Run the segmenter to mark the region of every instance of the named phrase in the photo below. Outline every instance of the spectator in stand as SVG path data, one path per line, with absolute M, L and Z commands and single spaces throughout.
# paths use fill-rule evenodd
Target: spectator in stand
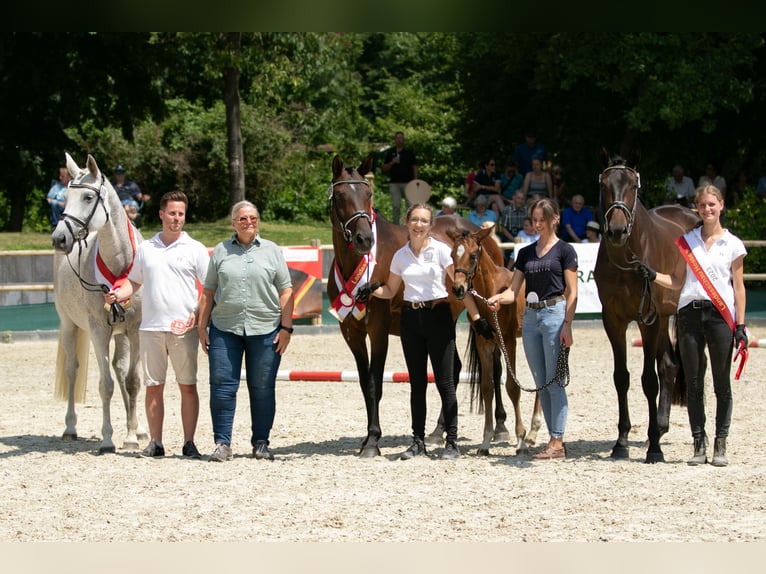
M 582 195 L 578 194 L 572 197 L 571 205 L 563 210 L 562 217 L 562 234 L 565 241 L 570 242 L 579 243 L 586 238 L 586 224 L 594 219 L 593 215 L 590 209 L 585 206 L 585 201 Z
M 531 217 L 527 216 L 524 220 L 522 229 L 515 238 L 515 243 L 533 243 L 539 239 L 540 235 L 536 230 L 532 221 Z
M 496 220 L 498 219 L 503 208 L 504 204 L 500 191 L 501 182 L 496 170 L 496 163 L 493 158 L 483 162 L 483 167 L 477 174 L 474 180 L 473 187 L 476 195 L 483 195 L 487 198 L 489 208 L 496 214 Z
M 746 170 L 743 168 L 737 171 L 735 180 L 728 191 L 730 196 L 728 203 L 729 206 L 737 205 L 745 196 L 746 190 L 748 186 L 748 178 Z
M 564 179 L 564 175 L 562 167 L 557 164 L 552 167 L 551 173 L 552 187 L 552 196 L 558 203 L 560 210 L 563 210 L 569 203 L 569 199 L 567 196 L 567 185 Z
M 487 209 L 488 203 L 487 196 L 483 195 L 477 195 L 474 204 L 475 205 L 474 209 L 469 212 L 467 219 L 480 228 L 485 221 L 489 221 L 493 223 L 496 223 L 498 219 L 495 213 L 491 210 Z
M 756 195 L 762 199 L 766 199 L 766 175 L 759 178 L 756 189 Z
M 586 238 L 581 242 L 586 243 L 599 243 L 601 238 L 600 233 L 600 226 L 598 222 L 594 220 L 590 220 L 586 225 Z
M 475 178 L 478 173 L 482 167 L 482 162 L 478 162 L 477 167 L 469 172 L 465 179 L 464 186 L 464 190 L 465 202 L 469 207 L 473 207 L 473 203 L 476 195 L 474 188 L 474 184 Z
M 716 163 L 712 161 L 708 161 L 706 165 L 705 174 L 699 178 L 697 186 L 699 188 L 708 185 L 714 185 L 721 193 L 725 203 L 727 192 L 727 185 L 725 180 L 719 173 L 718 167 Z
M 456 214 L 457 206 L 457 202 L 452 196 L 448 196 L 443 199 L 442 204 L 442 209 L 437 212 L 437 216 L 445 215 L 449 215 Z
M 505 241 L 513 241 L 516 236 L 523 228 L 523 224 L 527 214 L 526 196 L 520 188 L 514 195 L 511 203 L 504 208 L 501 217 L 500 221 L 502 228 L 501 233 Z
M 525 142 L 521 143 L 516 146 L 512 155 L 512 159 L 517 162 L 518 168 L 521 175 L 524 176 L 532 170 L 532 159 L 538 156 L 542 162 L 547 161 L 547 154 L 544 145 L 537 141 L 536 130 L 530 127 L 525 130 L 524 134 Z
M 70 178 L 71 180 L 67 167 L 60 167 L 58 179 L 51 182 L 51 186 L 46 198 L 51 210 L 50 219 L 52 229 L 56 227 L 65 209 L 67 191 Z
M 671 177 L 666 181 L 665 186 L 668 191 L 668 199 L 670 203 L 678 203 L 688 207 L 693 204 L 695 193 L 695 189 L 693 181 L 690 177 L 684 175 L 684 168 L 680 165 L 675 165 L 672 170 Z
M 394 137 L 394 146 L 388 149 L 384 158 L 383 171 L 389 175 L 389 190 L 391 195 L 392 209 L 392 222 L 398 225 L 400 221 L 400 215 L 402 196 L 408 208 L 409 202 L 405 195 L 406 185 L 412 180 L 418 178 L 419 170 L 414 152 L 409 148 L 405 147 L 405 138 L 403 132 L 397 131 Z
M 113 180 L 111 182 L 121 201 L 124 206 L 129 205 L 135 207 L 138 213 L 133 220 L 134 225 L 138 228 L 141 226 L 141 216 L 140 212 L 144 204 L 150 200 L 150 195 L 142 193 L 138 185 L 132 180 L 126 179 L 126 171 L 123 165 L 119 164 L 113 169 Z
M 543 171 L 543 161 L 541 157 L 536 157 L 532 159 L 532 170 L 526 174 L 522 188 L 528 200 L 536 200 L 545 197 L 552 197 L 553 190 L 551 177 L 549 173 Z
M 506 163 L 505 171 L 501 175 L 501 194 L 506 204 L 510 204 L 516 192 L 523 186 L 524 177 L 518 172 L 518 163 L 512 159 Z

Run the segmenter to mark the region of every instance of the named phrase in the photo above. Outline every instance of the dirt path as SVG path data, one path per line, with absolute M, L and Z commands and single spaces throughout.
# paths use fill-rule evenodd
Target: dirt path
M 364 461 L 355 456 L 367 424 L 357 382 L 278 382 L 277 415 L 271 442 L 278 460 L 271 463 L 251 459 L 246 389 L 240 396 L 234 434 L 234 461 L 220 465 L 180 458 L 181 439 L 178 390 L 171 384 L 166 391 L 165 442 L 171 456 L 158 460 L 140 459 L 132 452 L 96 456 L 101 420 L 95 361 L 91 365 L 87 403 L 78 407 L 80 441 L 63 443 L 65 404 L 52 399 L 56 341 L 20 341 L 0 346 L 0 387 L 4 406 L 0 426 L 0 541 L 503 541 L 752 541 L 766 538 L 766 450 L 759 448 L 766 408 L 761 396 L 766 349 L 752 349 L 745 380 L 734 384 L 735 405 L 727 468 L 686 466 L 692 449 L 685 409 L 673 407 L 670 432 L 662 440 L 667 464 L 643 465 L 647 414 L 638 376 L 642 350 L 632 347 L 629 354 L 632 382 L 630 401 L 634 429 L 630 460 L 615 462 L 608 457 L 616 435 L 616 398 L 611 379 L 612 362 L 605 335 L 598 322 L 575 326 L 575 344 L 571 353 L 570 414 L 566 439 L 570 457 L 567 461 L 531 462 L 528 457 L 517 457 L 507 443 L 495 445 L 489 458 L 476 457 L 484 416 L 469 412 L 467 385 L 460 386 L 460 445 L 466 455 L 454 462 L 428 458 L 400 461 L 396 457 L 410 442 L 408 384 L 386 383 L 381 408 L 383 457 Z M 281 367 L 286 370 L 354 370 L 354 362 L 337 329 L 298 329 Z M 201 414 L 196 441 L 205 454 L 212 448 L 206 356 L 200 355 Z M 112 404 L 116 445 L 124 438 L 124 412 L 118 394 Z M 405 371 L 398 339 L 392 339 L 387 370 Z M 438 396 L 433 384 L 429 390 L 429 426 L 438 411 Z M 518 371 L 523 383 L 532 384 L 522 353 Z M 522 408 L 527 426 L 533 399 L 525 393 Z M 753 327 L 755 338 L 766 336 L 765 328 Z M 459 330 L 459 348 L 464 348 L 466 330 Z

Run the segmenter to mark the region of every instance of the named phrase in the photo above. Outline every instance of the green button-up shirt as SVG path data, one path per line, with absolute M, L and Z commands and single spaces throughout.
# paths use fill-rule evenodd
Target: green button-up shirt
M 215 292 L 211 320 L 217 329 L 240 335 L 263 335 L 274 331 L 280 323 L 281 315 L 279 292 L 292 286 L 290 274 L 281 249 L 274 242 L 257 237 L 249 247 L 238 242 L 235 233 L 232 238 L 216 245 L 211 257 L 204 288 Z

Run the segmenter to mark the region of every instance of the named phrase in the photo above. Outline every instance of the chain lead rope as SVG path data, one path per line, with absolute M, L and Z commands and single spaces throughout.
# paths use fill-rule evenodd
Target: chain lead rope
M 538 388 L 529 388 L 522 386 L 518 380 L 510 360 L 500 326 L 497 311 L 489 307 L 488 300 L 479 294 L 475 289 L 471 289 L 470 293 L 475 298 L 480 300 L 488 306 L 492 315 L 497 341 L 502 351 L 506 365 L 507 370 L 514 384 L 522 390 L 528 392 L 538 392 L 555 383 L 563 389 L 570 383 L 570 374 L 568 358 L 569 356 L 569 348 L 562 343 L 560 347 L 557 359 L 556 370 L 553 378 L 542 386 Z

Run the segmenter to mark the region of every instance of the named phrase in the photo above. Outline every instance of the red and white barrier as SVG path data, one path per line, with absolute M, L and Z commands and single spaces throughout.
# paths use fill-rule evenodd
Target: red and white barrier
M 749 349 L 750 348 L 762 347 L 766 348 L 766 339 L 751 339 L 748 344 Z M 642 340 L 639 336 L 639 338 L 633 338 L 631 341 L 631 345 L 634 347 L 642 347 Z
M 279 370 L 277 373 L 277 380 L 286 381 L 334 382 L 359 382 L 358 371 L 310 371 L 288 370 Z M 404 383 L 409 383 L 409 374 L 405 372 L 384 371 L 383 376 L 383 382 Z M 461 382 L 469 382 L 469 377 L 467 373 L 461 373 L 459 380 Z M 433 383 L 435 379 L 433 373 L 428 373 L 428 382 Z M 246 375 L 244 369 L 241 373 L 241 380 L 246 380 Z

